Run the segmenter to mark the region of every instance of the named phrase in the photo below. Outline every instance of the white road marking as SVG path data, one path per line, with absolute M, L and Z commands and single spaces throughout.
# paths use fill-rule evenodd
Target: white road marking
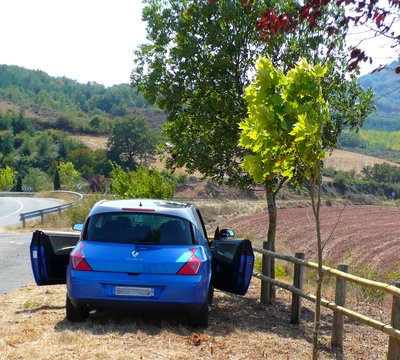
M 10 214 L 4 216 L 0 216 L 0 219 L 9 217 L 14 215 L 20 212 L 24 207 L 24 206 L 20 201 L 13 199 L 12 200 L 16 202 L 20 205 L 20 208 L 14 212 Z

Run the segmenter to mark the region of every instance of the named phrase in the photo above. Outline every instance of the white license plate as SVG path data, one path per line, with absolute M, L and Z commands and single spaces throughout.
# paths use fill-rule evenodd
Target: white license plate
M 129 296 L 146 297 L 150 297 L 154 296 L 154 288 L 133 287 L 116 286 L 115 289 L 115 295 L 120 296 Z

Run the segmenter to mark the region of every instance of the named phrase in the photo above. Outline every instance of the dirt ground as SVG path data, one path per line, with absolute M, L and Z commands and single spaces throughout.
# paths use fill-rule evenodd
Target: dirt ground
M 397 266 L 400 264 L 400 209 L 396 208 L 373 206 L 339 206 L 335 207 L 321 207 L 321 224 L 324 247 L 324 262 L 335 265 L 340 262 L 345 262 L 353 266 L 363 264 L 381 269 Z M 298 252 L 305 252 L 307 260 L 316 260 L 316 241 L 314 217 L 311 208 L 278 209 L 277 247 L 285 250 L 289 255 Z M 226 226 L 234 228 L 242 235 L 254 240 L 260 246 L 267 235 L 268 215 L 264 212 L 237 218 L 227 222 Z
M 253 278 L 249 293 L 244 297 L 216 291 L 208 330 L 193 329 L 183 316 L 175 316 L 164 314 L 108 313 L 94 313 L 86 323 L 68 323 L 65 318 L 65 285 L 40 287 L 31 285 L 9 294 L 0 296 L 0 359 L 173 359 L 272 359 L 299 360 L 311 358 L 314 305 L 304 300 L 301 325 L 289 325 L 291 294 L 278 288 L 276 303 L 267 306 L 260 303 L 260 280 Z M 400 209 L 374 206 L 348 206 L 322 208 L 322 225 L 326 247 L 326 260 L 332 262 L 345 259 L 355 263 L 364 259 L 377 266 L 385 266 L 389 259 L 393 265 L 399 260 L 398 238 L 400 219 Z M 346 359 L 373 360 L 386 358 L 388 336 L 378 331 L 350 320 L 345 320 L 344 352 L 331 348 L 332 311 L 323 308 L 320 342 L 321 359 Z M 307 208 L 278 210 L 278 242 L 285 252 L 305 251 L 307 259 L 312 259 L 315 235 L 311 209 Z M 385 323 L 390 323 L 390 297 L 381 302 L 354 290 L 346 307 Z M 225 224 L 254 239 L 255 244 L 259 246 L 265 237 L 267 218 L 261 204 L 258 213 L 227 220 Z M 325 298 L 333 300 L 332 292 L 328 288 L 324 293 Z M 214 216 L 221 215 L 222 210 L 216 208 Z M 228 213 L 234 212 L 234 206 Z
M 210 325 L 208 329 L 199 331 L 190 327 L 184 319 L 160 314 L 145 315 L 122 313 L 100 313 L 92 315 L 86 323 L 68 323 L 65 318 L 65 286 L 55 286 L 39 287 L 33 285 L 0 297 L 0 359 L 195 359 L 199 358 L 204 359 L 309 359 L 312 347 L 313 305 L 304 301 L 301 325 L 290 325 L 290 294 L 283 290 L 278 290 L 276 304 L 265 306 L 259 303 L 260 283 L 258 279 L 253 279 L 249 293 L 243 297 L 216 291 L 213 308 L 210 314 Z M 332 350 L 330 344 L 332 317 L 330 311 L 325 311 L 322 316 L 321 337 L 321 359 L 384 359 L 387 349 L 387 336 L 379 332 L 351 321 L 346 321 L 345 329 L 344 352 Z M 374 306 L 359 304 L 363 311 L 382 320 L 386 317 L 385 313 Z

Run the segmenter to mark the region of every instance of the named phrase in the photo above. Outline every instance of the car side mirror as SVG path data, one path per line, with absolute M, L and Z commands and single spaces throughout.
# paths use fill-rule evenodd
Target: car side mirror
M 219 227 L 217 227 L 214 234 L 214 240 L 222 239 L 231 238 L 235 237 L 235 233 L 234 230 L 230 229 L 223 229 L 219 230 Z
M 83 224 L 79 223 L 78 224 L 74 224 L 72 227 L 72 229 L 78 231 L 82 231 L 83 227 Z
M 220 237 L 225 238 L 230 238 L 235 237 L 235 233 L 234 230 L 230 229 L 221 229 L 220 232 Z

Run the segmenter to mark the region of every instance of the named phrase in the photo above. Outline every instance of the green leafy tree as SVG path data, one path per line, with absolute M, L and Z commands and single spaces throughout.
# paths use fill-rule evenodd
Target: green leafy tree
M 59 173 L 58 169 L 56 169 L 54 176 L 53 182 L 54 190 L 61 190 L 60 174 Z
M 77 189 L 77 185 L 81 182 L 81 174 L 75 169 L 74 165 L 70 162 L 61 162 L 58 168 L 60 180 L 62 189 L 67 190 L 75 190 Z
M 111 188 L 114 193 L 123 198 L 144 198 L 167 199 L 171 199 L 174 194 L 174 182 L 168 177 L 162 175 L 157 169 L 153 168 L 148 169 L 142 165 L 138 167 L 135 171 L 124 170 L 118 165 L 114 164 L 113 170 L 111 172 Z
M 20 176 L 18 176 L 16 182 L 15 187 L 15 191 L 17 192 L 21 192 L 23 191 L 22 186 L 22 177 Z
M 7 155 L 11 153 L 14 149 L 14 138 L 11 132 L 7 131 L 5 131 L 0 134 L 1 148 L 0 146 L 1 152 L 5 155 Z
M 295 27 L 268 39 L 262 39 L 256 25 L 267 4 L 262 0 L 248 1 L 170 0 L 166 1 L 146 0 L 142 18 L 147 22 L 147 43 L 140 46 L 136 53 L 136 66 L 132 74 L 132 82 L 144 95 L 151 104 L 156 103 L 167 115 L 167 123 L 164 128 L 168 141 L 164 149 L 171 155 L 167 162 L 170 167 L 185 167 L 190 172 L 198 171 L 220 182 L 247 187 L 254 186 L 254 179 L 247 175 L 240 165 L 248 150 L 236 145 L 239 139 L 239 124 L 247 115 L 247 104 L 243 97 L 244 91 L 250 81 L 250 74 L 254 72 L 254 63 L 260 55 L 269 54 L 272 63 L 279 66 L 285 71 L 292 68 L 302 56 L 313 63 L 321 60 L 328 69 L 324 82 L 323 91 L 329 102 L 332 119 L 329 129 L 325 128 L 324 141 L 328 144 L 335 145 L 336 135 L 346 128 L 357 129 L 371 110 L 372 94 L 362 90 L 355 77 L 346 78 L 347 60 L 340 29 L 328 39 L 322 36 L 320 29 L 307 26 Z M 286 179 L 281 177 L 273 177 L 264 182 L 266 192 L 269 218 L 268 239 L 274 250 L 277 218 L 276 196 Z M 340 9 L 332 4 L 320 19 L 321 27 L 335 19 L 338 25 L 344 17 Z M 269 3 L 286 11 L 297 8 L 298 1 L 276 1 Z M 332 51 L 329 46 L 333 41 L 336 45 Z
M 48 136 L 43 135 L 42 137 L 41 135 L 38 141 L 38 153 L 41 157 L 46 156 L 49 149 L 49 140 Z
M 39 192 L 40 191 L 44 191 L 51 190 L 53 185 L 51 181 L 51 180 L 47 174 L 41 170 L 37 168 L 29 168 L 28 171 L 23 180 L 24 185 L 29 187 L 33 189 L 33 191 Z M 60 190 L 58 189 L 60 188 L 56 189 L 54 190 Z
M 138 164 L 145 163 L 154 155 L 158 138 L 154 130 L 149 128 L 147 122 L 143 117 L 137 116 L 130 116 L 132 117 L 120 118 L 115 123 L 111 135 L 108 141 L 108 158 L 112 161 L 124 167 L 135 169 Z
M 249 104 L 249 114 L 247 119 L 240 123 L 241 132 L 240 139 L 240 145 L 253 153 L 246 156 L 242 166 L 250 173 L 256 182 L 268 182 L 272 179 L 289 179 L 299 186 L 305 182 L 308 186 L 315 218 L 317 238 L 318 264 L 315 321 L 313 340 L 313 359 L 318 358 L 318 341 L 320 325 L 320 316 L 323 274 L 322 270 L 323 250 L 320 225 L 320 188 L 322 180 L 322 160 L 325 156 L 325 151 L 328 144 L 324 136 L 331 123 L 330 113 L 322 91 L 322 78 L 327 73 L 327 69 L 318 65 L 311 66 L 304 60 L 286 74 L 281 69 L 274 67 L 270 59 L 261 59 L 257 65 L 257 71 L 254 81 L 246 90 L 246 100 Z
M 32 154 L 32 138 L 30 135 L 26 134 L 23 139 L 23 142 L 21 146 L 20 152 L 22 156 L 31 156 Z
M 10 167 L 6 166 L 5 167 L 0 169 L 0 191 L 9 191 L 14 187 L 15 177 L 15 173 Z
M 30 134 L 31 135 L 33 135 L 35 131 L 32 121 L 25 117 L 25 115 L 23 111 L 21 111 L 17 116 L 13 118 L 12 123 L 14 134 L 16 134 L 20 133 L 24 131 Z
M 371 167 L 372 166 L 367 166 L 362 169 L 363 174 L 365 179 L 374 181 L 382 183 L 396 183 L 400 182 L 400 169 L 398 166 L 394 166 L 387 163 L 380 164 L 375 164 Z

